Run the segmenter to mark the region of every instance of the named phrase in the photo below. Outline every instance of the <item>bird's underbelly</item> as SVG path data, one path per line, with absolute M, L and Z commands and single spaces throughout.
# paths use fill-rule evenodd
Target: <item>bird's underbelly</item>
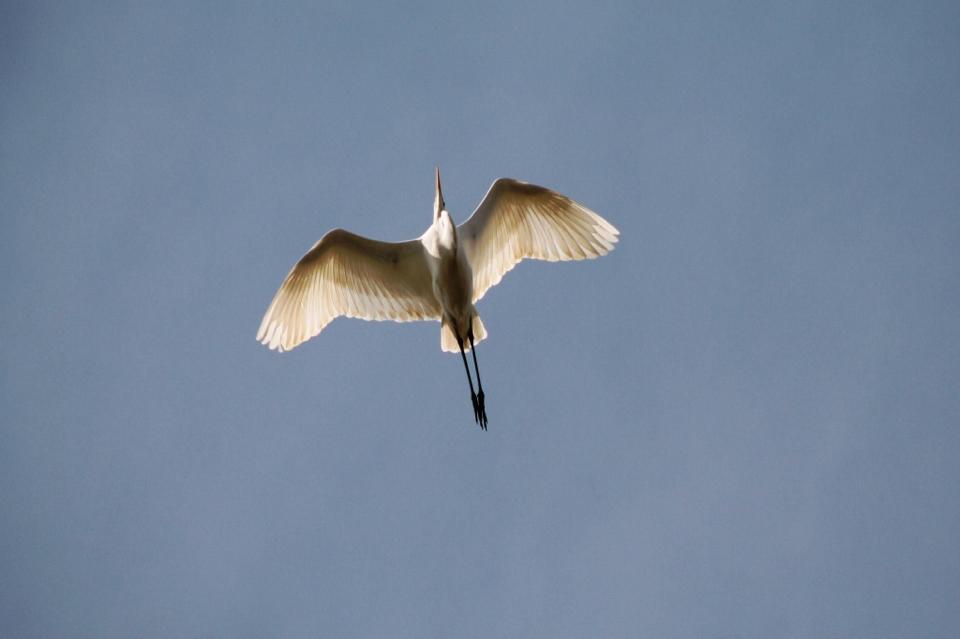
M 444 311 L 445 315 L 459 322 L 467 320 L 472 313 L 472 274 L 467 266 L 463 265 L 455 258 L 451 257 L 450 259 L 441 259 L 434 283 L 434 292 Z

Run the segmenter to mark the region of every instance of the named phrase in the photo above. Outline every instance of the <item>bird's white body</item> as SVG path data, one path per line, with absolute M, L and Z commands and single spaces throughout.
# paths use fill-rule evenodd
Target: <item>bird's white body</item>
M 456 227 L 446 209 L 440 211 L 437 221 L 419 238 L 425 250 L 434 295 L 442 310 L 441 321 L 441 349 L 448 352 L 457 352 L 459 348 L 456 336 L 460 335 L 462 341 L 472 331 L 474 344 L 487 336 L 473 303 L 473 272 L 465 252 L 458 249 Z
M 264 316 L 256 338 L 273 349 L 289 350 L 320 332 L 331 320 L 340 315 L 371 320 L 440 320 L 442 350 L 455 353 L 487 337 L 474 304 L 524 257 L 552 261 L 594 258 L 608 253 L 617 241 L 618 231 L 596 213 L 554 191 L 508 178 L 496 180 L 472 216 L 457 228 L 443 202 L 438 170 L 436 180 L 433 224 L 418 239 L 397 243 L 379 242 L 339 229 L 331 230 L 293 267 Z

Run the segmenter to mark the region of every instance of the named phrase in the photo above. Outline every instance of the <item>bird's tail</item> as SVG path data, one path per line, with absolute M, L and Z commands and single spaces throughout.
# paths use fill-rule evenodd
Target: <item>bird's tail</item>
M 481 342 L 487 337 L 487 332 L 478 314 L 475 313 L 472 319 L 472 327 L 474 340 L 474 344 Z
M 441 349 L 445 352 L 459 353 L 459 348 L 456 335 L 451 325 L 445 317 L 442 321 L 441 332 Z M 472 317 L 473 343 L 477 344 L 487 337 L 487 333 L 483 324 L 478 314 L 474 313 Z M 464 337 L 464 351 L 470 351 L 470 345 L 468 340 Z

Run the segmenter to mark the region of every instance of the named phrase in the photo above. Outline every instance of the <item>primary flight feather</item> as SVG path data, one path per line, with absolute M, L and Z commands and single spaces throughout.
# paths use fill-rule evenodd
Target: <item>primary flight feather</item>
M 470 218 L 455 227 L 444 203 L 438 169 L 436 173 L 433 223 L 420 238 L 398 243 L 378 242 L 338 228 L 327 233 L 292 268 L 265 313 L 257 334 L 257 340 L 277 351 L 289 350 L 316 335 L 337 316 L 396 321 L 441 320 L 441 349 L 461 353 L 470 384 L 475 419 L 485 430 L 487 423 L 484 396 L 476 363 L 475 345 L 487 336 L 474 304 L 523 258 L 552 261 L 590 259 L 607 254 L 618 240 L 619 231 L 593 211 L 555 191 L 506 177 L 496 180 Z M 464 350 L 472 350 L 479 389 L 475 394 Z

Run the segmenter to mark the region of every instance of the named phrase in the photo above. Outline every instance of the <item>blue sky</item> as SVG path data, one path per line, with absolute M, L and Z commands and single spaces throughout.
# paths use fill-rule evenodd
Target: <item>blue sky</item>
M 954 637 L 960 627 L 960 506 L 957 498 L 960 446 L 960 73 L 960 11 L 954 3 L 791 3 L 510 3 L 370 5 L 351 3 L 146 3 L 61 6 L 7 2 L 0 11 L 0 296 L 0 403 L 0 634 L 19 637 L 518 636 Z M 335 321 L 318 337 L 287 355 L 270 352 L 253 339 L 262 314 L 290 265 L 330 227 L 395 241 L 418 236 L 431 220 L 433 166 L 441 166 L 448 209 L 462 222 L 497 176 L 511 176 L 556 188 L 606 216 L 623 234 L 615 252 L 597 262 L 519 265 L 479 305 L 490 338 L 478 348 L 491 430 L 475 428 L 460 359 L 439 351 L 439 325 Z

